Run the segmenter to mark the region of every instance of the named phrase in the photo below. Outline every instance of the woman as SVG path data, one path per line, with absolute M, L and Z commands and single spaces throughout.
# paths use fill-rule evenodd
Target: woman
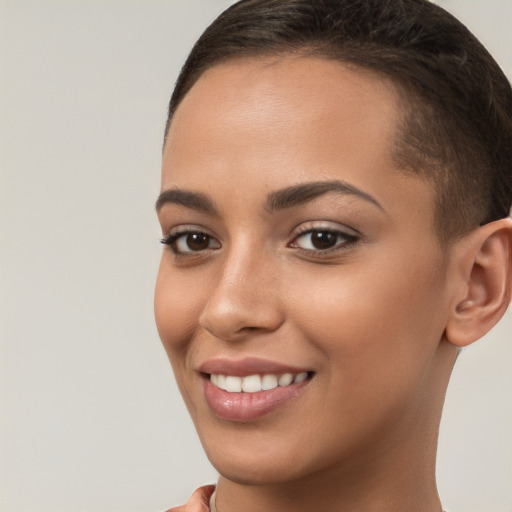
M 510 302 L 512 221 L 509 216 L 512 199 L 512 91 L 501 70 L 475 38 L 448 13 L 426 1 L 245 0 L 225 11 L 200 38 L 183 69 L 171 99 L 163 156 L 162 189 L 156 205 L 165 243 L 155 295 L 156 323 L 181 391 L 207 455 L 220 474 L 218 486 L 200 489 L 183 510 L 252 511 L 442 511 L 434 477 L 437 434 L 447 383 L 460 348 L 477 340 L 498 322 Z

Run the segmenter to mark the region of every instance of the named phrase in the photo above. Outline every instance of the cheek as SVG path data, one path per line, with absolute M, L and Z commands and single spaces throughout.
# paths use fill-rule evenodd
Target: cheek
M 201 298 L 198 293 L 201 289 L 189 281 L 183 282 L 177 273 L 168 271 L 165 261 L 166 256 L 164 253 L 156 281 L 154 304 L 155 318 L 159 335 L 174 369 L 176 365 L 185 363 L 185 356 L 197 326 L 197 322 L 200 312 Z
M 322 362 L 317 382 L 323 390 L 323 402 L 325 406 L 318 411 L 318 421 L 324 425 L 325 436 L 332 440 L 334 446 L 343 426 L 347 439 L 369 439 L 380 438 L 378 432 L 391 432 L 398 418 L 409 418 L 417 403 L 427 404 L 429 399 L 427 395 L 429 378 L 436 351 L 443 332 L 442 323 L 433 324 L 431 307 L 437 307 L 436 286 L 430 273 L 414 269 L 400 271 L 399 275 L 385 274 L 369 267 L 360 272 L 353 267 L 345 273 L 340 267 L 338 276 L 302 278 L 299 293 L 308 297 L 307 306 L 300 306 L 298 301 L 294 304 L 298 330 L 321 355 Z
M 388 271 L 383 271 L 382 266 L 372 265 L 340 267 L 334 272 L 302 278 L 300 288 L 296 293 L 310 297 L 305 308 L 293 315 L 301 321 L 300 327 L 312 343 L 322 351 L 331 368 L 334 361 L 357 379 L 368 373 L 368 367 L 377 375 L 381 372 L 388 377 L 395 371 L 404 372 L 403 365 L 420 365 L 422 360 L 435 350 L 443 334 L 444 326 L 442 314 L 443 306 L 442 275 L 432 261 L 427 263 L 418 259 L 417 263 L 399 262 Z M 299 300 L 294 307 L 301 308 Z
M 198 286 L 193 286 L 189 279 L 185 282 L 179 278 L 179 273 L 169 271 L 165 262 L 165 253 L 162 258 L 155 289 L 154 308 L 156 324 L 160 338 L 170 361 L 179 390 L 191 415 L 195 417 L 195 409 L 194 402 L 190 393 L 190 363 L 194 337 L 197 330 L 197 322 L 200 312 L 202 296 L 198 292 L 202 289 Z

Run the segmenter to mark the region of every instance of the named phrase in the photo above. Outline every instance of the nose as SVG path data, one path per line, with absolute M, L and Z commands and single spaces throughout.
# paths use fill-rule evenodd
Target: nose
M 273 332 L 279 328 L 284 321 L 284 313 L 279 301 L 279 270 L 260 254 L 247 250 L 242 250 L 227 257 L 216 275 L 209 297 L 200 316 L 199 321 L 200 326 L 217 338 L 227 341 L 234 341 L 241 340 L 250 335 Z

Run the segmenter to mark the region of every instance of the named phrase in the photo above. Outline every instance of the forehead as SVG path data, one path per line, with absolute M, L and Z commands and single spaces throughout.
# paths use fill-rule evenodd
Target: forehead
M 318 58 L 289 56 L 278 58 L 237 59 L 213 67 L 205 72 L 187 94 L 178 108 L 170 128 L 169 139 L 177 143 L 189 138 L 192 129 L 198 142 L 203 131 L 209 138 L 200 142 L 220 146 L 226 142 L 225 136 L 230 133 L 240 141 L 245 137 L 251 146 L 263 139 L 272 141 L 274 148 L 284 131 L 297 137 L 310 138 L 310 131 L 323 130 L 322 139 L 326 142 L 320 149 L 327 151 L 333 138 L 339 143 L 346 139 L 353 151 L 358 149 L 341 131 L 349 125 L 354 139 L 378 145 L 375 149 L 391 150 L 394 143 L 398 118 L 400 114 L 399 95 L 390 80 L 367 70 L 346 66 L 336 61 Z M 340 136 L 336 136 L 333 130 L 337 130 Z
M 228 184 L 245 181 L 254 193 L 262 187 L 285 187 L 297 182 L 341 179 L 391 203 L 396 202 L 399 186 L 406 180 L 423 196 L 430 195 L 430 184 L 398 170 L 393 155 L 399 131 L 402 110 L 400 93 L 391 80 L 374 72 L 323 58 L 290 56 L 278 58 L 259 58 L 227 61 L 206 71 L 191 89 L 180 104 L 171 123 L 164 152 L 162 189 L 180 186 L 202 190 L 206 181 Z M 432 209 L 429 203 L 427 218 L 431 218 Z

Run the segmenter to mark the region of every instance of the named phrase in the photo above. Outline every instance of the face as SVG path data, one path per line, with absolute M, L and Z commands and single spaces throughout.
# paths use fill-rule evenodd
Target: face
M 331 468 L 369 459 L 370 453 L 413 441 L 432 425 L 439 348 L 444 330 L 449 296 L 446 257 L 433 230 L 433 194 L 429 183 L 396 169 L 392 155 L 400 109 L 398 93 L 386 79 L 321 58 L 291 58 L 236 61 L 216 66 L 204 74 L 185 97 L 173 119 L 164 152 L 161 195 L 157 207 L 165 244 L 156 287 L 155 306 L 157 326 L 181 391 L 208 456 L 221 474 L 233 480 L 256 483 L 292 481 Z

